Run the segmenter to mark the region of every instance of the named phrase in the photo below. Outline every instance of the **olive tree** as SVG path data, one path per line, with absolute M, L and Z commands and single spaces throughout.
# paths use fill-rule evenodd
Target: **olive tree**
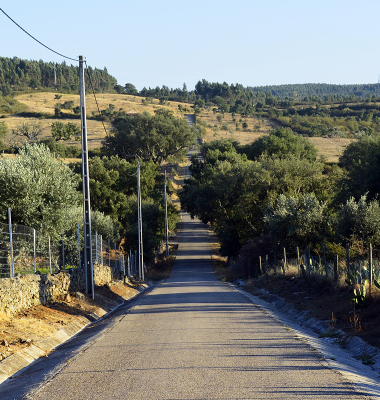
M 60 235 L 65 230 L 67 223 L 64 211 L 80 202 L 80 194 L 76 191 L 77 179 L 73 172 L 59 160 L 55 159 L 48 148 L 43 145 L 33 144 L 26 144 L 19 152 L 17 156 L 11 158 L 3 156 L 0 160 L 0 219 L 7 220 L 7 208 L 12 209 L 12 219 L 14 223 L 22 224 L 34 228 L 52 236 Z

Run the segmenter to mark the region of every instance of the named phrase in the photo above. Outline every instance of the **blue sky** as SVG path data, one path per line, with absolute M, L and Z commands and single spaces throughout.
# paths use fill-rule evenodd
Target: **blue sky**
M 13 0 L 2 1 L 0 7 L 37 39 L 58 52 L 73 58 L 79 55 L 85 56 L 89 65 L 100 68 L 107 67 L 109 73 L 116 77 L 119 84 L 132 83 L 138 88 L 159 86 L 180 87 L 186 82 L 188 89 L 193 89 L 197 81 L 203 78 L 212 82 L 240 83 L 246 86 L 258 86 L 275 84 L 314 83 L 352 84 L 377 82 L 380 74 L 380 30 L 378 26 L 380 0 L 320 0 L 316 1 L 306 0 L 237 0 L 233 1 L 195 0 L 186 3 L 172 0 L 78 1 L 67 0 L 62 2 Z M 33 41 L 0 12 L 0 31 L 1 37 L 0 56 L 38 60 L 62 62 L 63 58 L 49 51 Z

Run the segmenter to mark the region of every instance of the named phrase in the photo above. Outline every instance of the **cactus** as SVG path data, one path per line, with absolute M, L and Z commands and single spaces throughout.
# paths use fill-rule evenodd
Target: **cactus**
M 354 302 L 354 306 L 358 306 L 360 307 L 364 305 L 366 296 L 366 286 L 368 282 L 368 280 L 365 280 L 363 285 L 359 285 L 353 289 L 353 296 L 349 298 Z

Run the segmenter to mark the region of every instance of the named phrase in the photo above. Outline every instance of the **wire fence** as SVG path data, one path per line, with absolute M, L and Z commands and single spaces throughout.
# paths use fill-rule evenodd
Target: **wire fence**
M 331 253 L 327 256 L 324 246 L 320 246 L 320 252 L 312 251 L 309 246 L 302 252 L 297 248 L 292 252 L 285 248 L 280 252 L 274 252 L 253 258 L 250 254 L 246 254 L 241 259 L 236 262 L 236 266 L 241 268 L 242 274 L 248 277 L 263 275 L 280 274 L 284 275 L 289 272 L 301 275 L 307 280 L 311 280 L 315 276 L 322 276 L 330 279 L 336 284 L 342 281 L 351 284 L 363 284 L 367 279 L 371 286 L 374 280 L 380 281 L 380 250 L 374 249 L 370 243 L 368 247 L 361 255 L 353 257 L 350 253 L 350 249 L 348 245 L 346 247 L 346 254 L 339 257 Z
M 17 274 L 50 273 L 55 273 L 63 269 L 74 268 L 83 266 L 84 262 L 83 253 L 84 246 L 83 239 L 78 226 L 78 231 L 77 235 L 64 236 L 58 241 L 54 241 L 32 228 L 20 225 L 0 223 L 0 278 L 7 278 L 16 276 Z M 129 277 L 138 274 L 137 256 L 135 252 L 124 253 L 121 247 L 114 243 L 108 237 L 105 241 L 103 237 L 96 232 L 92 234 L 92 262 L 103 265 L 109 265 L 113 270 Z

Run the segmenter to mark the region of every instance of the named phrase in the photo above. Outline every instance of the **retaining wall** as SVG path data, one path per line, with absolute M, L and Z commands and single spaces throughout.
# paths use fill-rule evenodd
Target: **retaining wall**
M 83 269 L 75 268 L 52 275 L 48 274 L 40 275 L 36 274 L 20 275 L 13 278 L 0 278 L 0 312 L 4 313 L 8 315 L 12 315 L 20 311 L 40 304 L 45 305 L 57 301 L 64 300 L 68 293 L 72 295 L 79 291 L 85 290 L 85 275 Z M 95 285 L 104 285 L 115 279 L 114 271 L 110 267 L 96 264 L 94 267 L 94 279 Z

